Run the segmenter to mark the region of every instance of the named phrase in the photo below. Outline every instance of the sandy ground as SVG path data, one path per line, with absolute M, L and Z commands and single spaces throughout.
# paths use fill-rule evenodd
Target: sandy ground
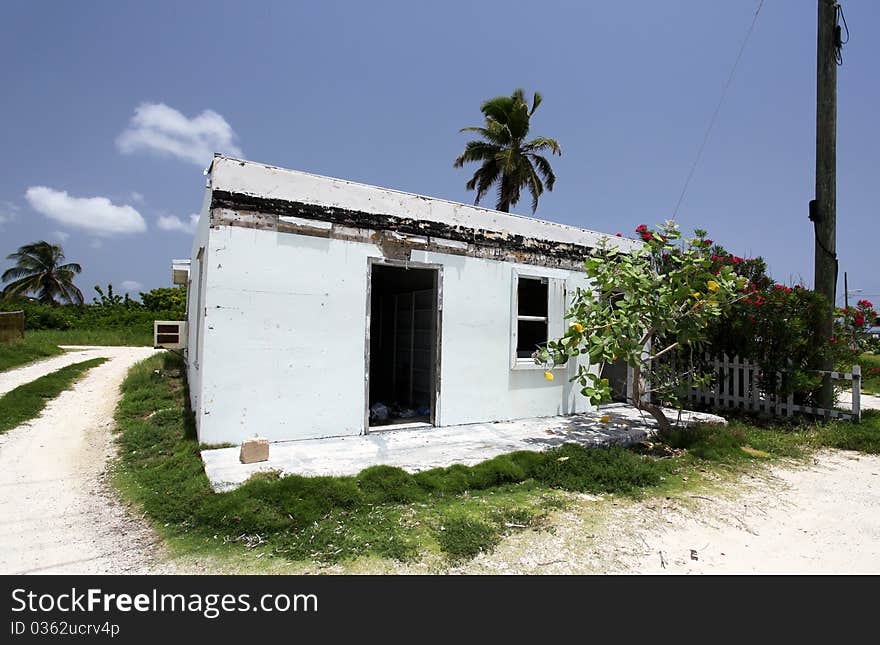
M 810 464 L 789 462 L 741 477 L 738 482 L 725 482 L 712 492 L 686 493 L 675 498 L 653 498 L 637 502 L 584 495 L 570 508 L 558 515 L 548 529 L 524 532 L 508 538 L 492 554 L 481 556 L 452 572 L 469 573 L 598 574 L 880 574 L 880 457 L 831 450 L 818 453 Z
M 105 355 L 109 361 L 91 371 L 70 390 L 49 403 L 40 417 L 0 436 L 0 573 L 143 573 L 164 571 L 164 559 L 155 535 L 140 518 L 132 518 L 119 503 L 107 480 L 106 461 L 113 453 L 112 431 L 114 410 L 119 398 L 119 386 L 130 366 L 154 353 L 154 349 L 109 347 L 80 351 L 54 358 L 2 375 L 2 384 L 26 382 L 67 364 Z

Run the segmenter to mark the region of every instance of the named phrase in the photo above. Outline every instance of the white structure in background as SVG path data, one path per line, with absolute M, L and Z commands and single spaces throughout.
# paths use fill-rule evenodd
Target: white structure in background
M 209 169 L 206 195 L 187 272 L 184 261 L 174 261 L 175 282 L 189 284 L 187 366 L 192 405 L 201 443 L 239 442 L 257 434 L 275 441 L 362 434 L 392 427 L 430 427 L 572 413 L 591 409 L 570 379 L 576 365 L 558 368 L 550 382 L 530 357 L 537 344 L 564 333 L 566 304 L 577 288 L 588 288 L 581 261 L 606 235 L 578 228 L 446 201 L 278 168 L 217 155 Z M 637 242 L 611 237 L 621 247 L 631 249 Z

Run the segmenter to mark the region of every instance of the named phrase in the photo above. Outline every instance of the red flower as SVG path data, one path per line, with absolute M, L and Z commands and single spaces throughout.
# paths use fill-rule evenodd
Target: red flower
M 830 340 L 831 343 L 835 343 L 837 342 L 837 338 L 835 337 L 831 337 Z
M 710 245 L 713 243 L 713 240 L 709 239 L 705 239 L 704 242 L 705 244 Z
M 865 317 L 860 313 L 857 313 L 854 317 L 854 322 L 856 326 L 860 326 L 864 325 L 865 321 Z
M 639 233 L 643 233 L 647 231 L 647 227 L 645 224 L 641 224 L 634 230 Z
M 858 301 L 858 306 L 863 307 L 869 308 L 873 308 L 873 304 L 869 301 L 865 299 Z
M 622 237 L 622 234 L 618 232 L 617 234 L 616 232 L 616 236 L 618 237 Z

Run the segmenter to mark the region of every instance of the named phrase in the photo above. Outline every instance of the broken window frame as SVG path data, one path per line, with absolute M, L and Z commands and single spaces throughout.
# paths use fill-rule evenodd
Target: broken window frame
M 547 340 L 562 333 L 563 318 L 566 301 L 566 293 L 565 280 L 543 272 L 513 269 L 512 276 L 511 324 L 510 365 L 512 370 L 544 370 L 543 366 L 536 364 L 531 357 L 518 357 L 519 323 L 523 321 L 546 322 Z M 547 316 L 537 316 L 519 313 L 519 281 L 521 280 L 538 280 L 547 285 Z M 552 369 L 565 369 L 564 365 Z

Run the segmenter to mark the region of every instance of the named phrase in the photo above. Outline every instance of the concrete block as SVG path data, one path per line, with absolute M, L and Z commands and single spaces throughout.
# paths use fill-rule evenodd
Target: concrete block
M 241 443 L 239 459 L 241 463 L 246 464 L 267 461 L 269 457 L 269 443 L 268 439 L 255 437 L 246 439 Z

